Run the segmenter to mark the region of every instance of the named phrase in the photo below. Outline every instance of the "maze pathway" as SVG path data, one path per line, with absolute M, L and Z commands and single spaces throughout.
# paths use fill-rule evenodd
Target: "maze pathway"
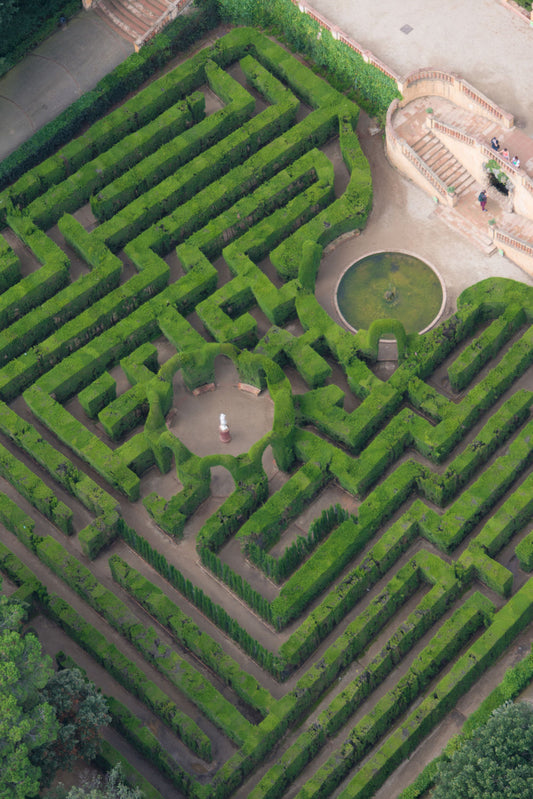
M 396 326 L 400 364 L 386 382 L 373 372 L 382 326 L 351 334 L 331 320 L 313 294 L 322 248 L 344 232 L 364 227 L 372 199 L 371 173 L 354 131 L 359 109 L 276 43 L 254 30 L 239 28 L 157 80 L 26 174 L 0 195 L 0 565 L 8 589 L 33 602 L 35 625 L 62 666 L 78 662 L 108 695 L 115 733 L 104 742 L 104 760 L 134 759 L 147 798 L 370 797 L 529 625 L 533 617 L 533 533 L 531 385 L 533 295 L 528 287 L 503 279 L 486 280 L 462 293 L 456 313 L 424 336 L 407 336 Z M 194 448 L 196 416 L 185 445 L 172 425 L 185 391 L 198 393 L 214 385 L 220 360 L 231 364 L 242 387 L 269 394 L 273 409 L 271 430 L 259 431 L 248 451 L 199 454 Z M 232 490 L 215 497 L 212 481 L 224 471 Z M 341 368 L 350 397 L 331 376 Z M 341 167 L 327 156 L 333 146 L 343 155 Z M 264 469 L 267 456 L 276 464 L 275 478 Z

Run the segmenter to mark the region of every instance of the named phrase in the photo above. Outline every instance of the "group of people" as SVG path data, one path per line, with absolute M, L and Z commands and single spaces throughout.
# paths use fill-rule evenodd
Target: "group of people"
M 491 146 L 494 151 L 499 152 L 501 156 L 507 160 L 511 160 L 511 162 L 515 167 L 520 167 L 520 161 L 517 155 L 514 155 L 512 159 L 510 157 L 509 150 L 505 147 L 500 150 L 500 144 L 498 139 L 494 136 L 491 140 Z
M 496 136 L 493 136 L 490 143 L 493 150 L 501 155 L 504 159 L 509 160 L 512 165 L 516 167 L 520 167 L 520 161 L 517 155 L 515 154 L 511 160 L 510 158 L 509 150 L 505 147 L 500 150 L 500 143 Z M 482 211 L 486 211 L 487 197 L 487 192 L 483 189 L 478 196 L 478 200 L 480 204 Z

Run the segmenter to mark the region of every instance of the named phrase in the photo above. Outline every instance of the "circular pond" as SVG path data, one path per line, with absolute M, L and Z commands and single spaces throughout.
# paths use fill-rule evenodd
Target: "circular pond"
M 337 307 L 347 326 L 355 330 L 368 329 L 374 320 L 388 318 L 401 321 L 407 333 L 422 332 L 431 327 L 442 311 L 445 303 L 444 288 L 438 275 L 428 264 L 409 254 L 398 252 L 378 252 L 364 257 L 346 269 L 339 281 L 336 292 Z

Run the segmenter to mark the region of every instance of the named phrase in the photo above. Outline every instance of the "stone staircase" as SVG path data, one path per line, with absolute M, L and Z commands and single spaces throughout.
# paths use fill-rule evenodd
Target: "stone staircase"
M 498 249 L 492 238 L 488 233 L 486 223 L 481 224 L 472 219 L 470 214 L 465 214 L 462 209 L 461 205 L 453 207 L 440 204 L 434 209 L 435 216 L 448 225 L 450 229 L 466 238 L 484 254 L 490 256 L 496 253 Z M 468 203 L 473 204 L 473 198 L 468 198 Z
M 533 242 L 533 220 L 520 215 L 516 213 L 509 213 L 507 212 L 500 215 L 498 222 L 501 229 L 510 235 L 522 241 Z
M 425 163 L 446 185 L 449 189 L 454 188 L 456 196 L 460 197 L 472 188 L 475 180 L 465 168 L 435 135 L 431 131 L 426 131 L 411 147 Z
M 522 216 L 514 210 L 515 206 L 527 209 L 531 207 L 528 200 L 533 191 L 524 181 L 524 171 L 527 180 L 533 181 L 533 140 L 515 128 L 502 127 L 498 121 L 457 105 L 447 99 L 436 96 L 423 96 L 395 109 L 387 135 L 389 157 L 393 164 L 417 183 L 416 170 L 421 176 L 420 184 L 425 191 L 438 196 L 434 214 L 452 229 L 465 237 L 486 255 L 502 252 L 529 274 L 533 276 L 533 213 Z M 495 135 L 502 145 L 518 155 L 522 164 L 522 170 L 513 170 L 513 182 L 521 192 L 519 204 L 515 195 L 504 197 L 484 179 L 478 183 L 482 161 L 491 158 L 490 141 Z M 461 163 L 449 149 L 440 137 L 440 133 L 457 141 L 464 156 Z M 489 196 L 487 214 L 481 211 L 477 196 L 483 184 Z M 469 163 L 468 147 L 472 150 L 472 175 L 464 165 Z M 442 193 L 443 186 L 447 187 L 451 196 L 447 198 Z M 430 127 L 427 121 L 431 113 Z
M 176 6 L 182 7 L 184 2 L 168 2 L 164 0 L 100 0 L 96 6 L 93 5 L 94 12 L 110 27 L 122 37 L 135 44 L 137 50 L 142 43 L 144 38 L 160 20 L 166 16 L 171 20 L 176 14 Z

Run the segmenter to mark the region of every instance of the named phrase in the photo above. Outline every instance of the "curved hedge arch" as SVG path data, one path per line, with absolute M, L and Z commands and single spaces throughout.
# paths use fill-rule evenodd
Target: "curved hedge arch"
M 168 446 L 161 448 L 161 444 L 167 441 L 165 417 L 171 405 L 172 390 L 164 391 L 171 385 L 173 376 L 178 370 L 187 368 L 193 385 L 199 385 L 203 382 L 214 380 L 214 363 L 217 356 L 224 356 L 232 360 L 241 376 L 257 378 L 254 382 L 268 389 L 274 404 L 274 417 L 272 430 L 265 438 L 264 448 L 271 442 L 275 459 L 279 469 L 288 470 L 294 459 L 294 443 L 295 417 L 294 402 L 290 383 L 280 366 L 265 355 L 250 353 L 231 344 L 216 344 L 210 343 L 200 348 L 188 350 L 171 357 L 159 370 L 158 378 L 159 382 L 152 386 L 148 397 L 150 408 L 145 426 L 145 432 L 149 435 L 156 460 L 166 472 L 170 468 Z
M 407 335 L 403 325 L 399 320 L 391 319 L 379 319 L 372 322 L 368 331 L 368 347 L 371 352 L 373 357 L 377 358 L 380 339 L 388 335 L 392 336 L 396 339 L 398 350 L 398 361 L 403 360 L 407 343 Z

